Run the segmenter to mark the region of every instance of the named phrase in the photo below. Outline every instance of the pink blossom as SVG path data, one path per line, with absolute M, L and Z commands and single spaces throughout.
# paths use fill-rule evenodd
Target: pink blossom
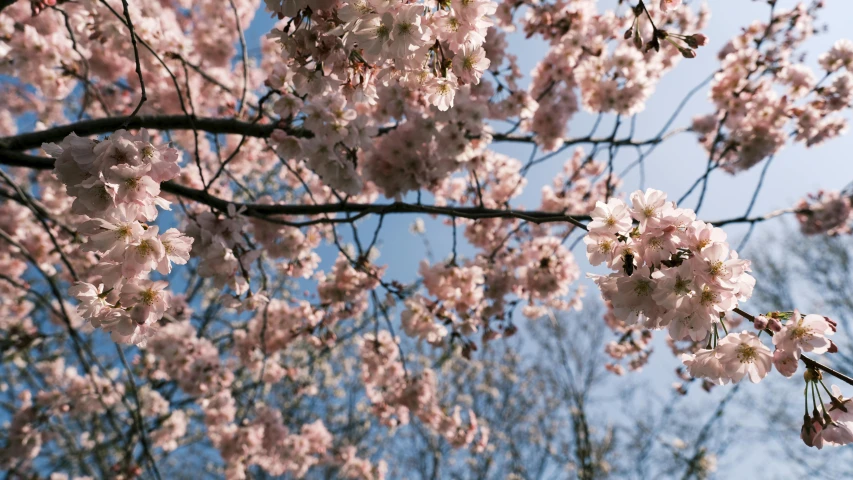
M 471 83 L 478 84 L 485 70 L 489 68 L 490 62 L 481 46 L 473 49 L 465 45 L 462 45 L 453 60 L 453 70 L 456 75 L 459 82 L 463 84 Z
M 106 299 L 106 295 L 104 292 L 104 285 L 100 284 L 96 286 L 92 284 L 83 282 L 79 282 L 69 288 L 69 294 L 76 298 L 79 302 L 77 309 L 78 313 L 85 318 L 98 317 L 104 312 L 109 310 L 110 306 Z
M 184 235 L 178 230 L 174 228 L 170 228 L 160 236 L 159 240 L 163 248 L 164 255 L 160 260 L 156 270 L 163 274 L 167 274 L 171 272 L 172 264 L 184 265 L 189 261 L 192 245 L 194 240 Z
M 682 355 L 682 361 L 692 376 L 696 378 L 702 378 L 716 384 L 721 385 L 731 381 L 731 377 L 724 367 L 717 355 L 716 351 L 712 349 L 699 350 L 695 355 L 686 354 Z
M 159 238 L 157 226 L 150 226 L 139 238 L 139 239 L 127 248 L 126 253 L 123 251 L 123 275 L 128 278 L 133 278 L 141 273 L 145 273 L 155 269 L 163 258 L 165 254 L 165 249 Z M 114 251 L 111 257 L 121 261 L 122 257 Z
M 602 202 L 597 202 L 595 208 L 591 213 L 592 220 L 587 227 L 590 232 L 594 232 L 606 234 L 623 234 L 629 231 L 631 227 L 631 220 L 630 213 L 624 203 L 620 200 L 613 198 L 606 203 Z
M 151 281 L 145 280 L 138 283 L 128 283 L 122 287 L 120 299 L 125 307 L 132 307 L 130 314 L 132 319 L 138 324 L 149 324 L 155 322 L 160 319 L 168 308 L 169 294 L 165 289 L 169 284 L 164 281 Z
M 744 331 L 739 334 L 734 333 L 727 335 L 721 339 L 716 348 L 718 357 L 721 365 L 733 383 L 739 382 L 743 377 L 748 375 L 751 383 L 757 383 L 770 372 L 772 364 L 772 355 L 768 347 L 764 345 L 753 332 Z
M 659 6 L 661 11 L 666 12 L 677 9 L 682 3 L 682 0 L 661 0 Z
M 652 226 L 661 220 L 665 215 L 669 214 L 672 207 L 666 200 L 666 194 L 658 190 L 648 189 L 644 192 L 637 191 L 631 194 L 632 207 L 630 211 L 632 217 L 636 220 L 640 222 L 642 227 Z
M 819 315 L 808 315 L 804 317 L 795 309 L 792 316 L 785 324 L 780 332 L 773 336 L 773 343 L 778 351 L 782 351 L 799 359 L 802 352 L 812 352 L 818 354 L 826 353 L 832 346 L 832 342 L 827 337 L 835 334 L 836 326 L 834 321 Z

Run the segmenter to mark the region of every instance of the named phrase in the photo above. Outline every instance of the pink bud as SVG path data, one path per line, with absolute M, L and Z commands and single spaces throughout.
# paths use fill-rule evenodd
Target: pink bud
M 753 323 L 755 328 L 758 330 L 763 330 L 767 328 L 768 322 L 768 318 L 762 315 L 757 315 L 759 316 L 756 316 Z
M 810 447 L 814 447 L 818 438 L 818 435 L 822 429 L 819 422 L 814 421 L 807 413 L 804 417 L 804 421 L 801 430 L 801 438 L 806 445 Z
M 768 318 L 768 328 L 772 331 L 777 333 L 782 330 L 782 325 L 780 321 L 779 320 L 774 318 L 770 318 L 769 320 Z
M 707 44 L 708 38 L 704 34 L 698 33 L 691 36 L 693 40 L 697 46 L 703 46 Z

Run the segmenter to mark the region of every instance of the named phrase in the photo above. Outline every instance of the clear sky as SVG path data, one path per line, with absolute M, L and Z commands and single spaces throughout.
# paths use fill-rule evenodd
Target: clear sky
M 733 0 L 712 0 L 710 26 L 703 32 L 710 37 L 709 44 L 699 50 L 699 58 L 683 61 L 661 81 L 645 110 L 637 116 L 635 139 L 645 139 L 655 136 L 686 94 L 715 71 L 719 64 L 715 54 L 730 38 L 755 19 L 766 20 L 769 10 L 765 1 Z M 843 189 L 853 178 L 853 136 L 846 135 L 821 146 L 809 149 L 789 146 L 774 158 L 752 213 L 756 215 L 791 206 L 808 193 L 823 189 Z M 665 142 L 646 159 L 645 186 L 666 191 L 673 200 L 678 199 L 705 170 L 708 157 L 692 133 L 682 133 Z M 719 170 L 710 175 L 709 188 L 700 216 L 705 221 L 742 216 L 752 196 L 764 162 L 747 172 L 732 176 Z M 415 217 L 399 216 L 386 219 L 380 246 L 382 254 L 377 263 L 389 265 L 387 277 L 408 281 L 413 279 L 424 253 L 422 242 L 407 231 Z M 807 62 L 815 68 L 817 57 L 840 38 L 853 38 L 853 0 L 829 0 L 818 21 L 818 26 L 826 25 L 828 30 L 809 41 Z M 528 177 L 529 182 L 524 194 L 515 201 L 516 206 L 534 208 L 539 204 L 541 186 L 549 183 L 572 153 L 568 151 L 533 169 Z M 637 381 L 658 385 L 663 396 L 675 378 L 672 373 L 676 363 L 661 341 L 650 365 L 634 377 Z M 529 73 L 546 52 L 543 42 L 525 40 L 521 34 L 510 36 L 510 50 L 518 56 L 521 70 Z M 785 464 L 773 461 L 767 451 L 750 456 L 734 455 L 760 478 L 788 478 Z M 438 260 L 449 254 L 452 242 L 449 228 L 437 221 L 425 218 L 429 242 Z M 692 116 L 712 112 L 712 107 L 707 97 L 707 89 L 702 89 L 686 106 L 672 127 L 687 127 Z M 778 219 L 758 225 L 746 250 L 747 259 L 751 248 L 769 248 L 761 243 L 764 232 L 781 228 L 785 220 Z M 571 123 L 568 136 L 584 136 L 590 131 L 594 118 L 587 114 L 578 114 Z M 269 30 L 273 22 L 262 12 L 248 31 L 249 43 L 257 45 L 255 38 Z M 496 151 L 526 160 L 530 154 L 530 146 L 494 145 Z M 619 172 L 637 158 L 634 149 L 624 149 L 617 158 L 615 171 Z M 625 180 L 623 191 L 629 192 L 640 187 L 639 171 L 635 169 Z M 801 383 L 792 380 L 784 390 L 790 392 L 792 402 L 800 402 Z M 733 245 L 737 245 L 745 230 L 744 226 L 726 227 Z M 575 253 L 584 272 L 589 271 L 582 248 L 576 248 Z M 321 250 L 325 266 L 334 260 L 334 249 Z M 374 222 L 360 223 L 363 236 L 372 234 Z M 728 478 L 729 463 L 721 458 L 721 478 Z M 694 208 L 697 198 L 695 193 L 683 206 Z M 780 0 L 777 8 L 788 8 L 796 2 Z M 610 132 L 606 119 L 598 132 Z M 707 398 L 703 391 L 694 391 L 689 395 Z M 725 387 L 712 395 L 719 399 L 725 392 Z M 602 6 L 613 5 L 616 1 L 602 1 Z M 473 252 L 462 245 L 459 253 Z M 595 290 L 590 288 L 588 296 L 596 296 Z M 744 470 L 732 477 L 743 478 Z M 744 390 L 758 391 L 746 384 Z M 704 418 L 697 423 L 697 429 L 705 422 Z

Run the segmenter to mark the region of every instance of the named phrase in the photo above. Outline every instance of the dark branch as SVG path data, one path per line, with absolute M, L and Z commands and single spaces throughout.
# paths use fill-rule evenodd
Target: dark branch
M 514 218 L 538 224 L 564 222 L 586 230 L 585 222 L 590 220 L 589 215 L 567 215 L 560 212 L 527 211 L 507 209 L 490 209 L 478 207 L 461 207 L 437 206 L 397 202 L 385 204 L 362 204 L 345 202 L 321 204 L 266 204 L 230 202 L 203 191 L 184 186 L 170 181 L 161 184 L 161 190 L 184 198 L 205 204 L 219 211 L 226 211 L 229 204 L 244 210 L 243 214 L 273 222 L 297 227 L 325 223 L 349 223 L 372 214 L 428 214 L 473 219 L 498 218 Z M 46 170 L 53 168 L 53 159 L 28 155 L 18 152 L 0 150 L 0 165 Z M 758 223 L 788 213 L 795 213 L 793 209 L 778 210 L 759 217 L 741 217 L 711 222 L 715 227 L 736 223 Z M 356 215 L 349 218 L 320 218 L 304 222 L 295 222 L 278 219 L 274 216 L 312 216 L 333 214 L 348 213 Z M 181 120 L 185 117 L 173 117 Z M 225 123 L 234 123 L 228 119 Z M 237 122 L 249 126 L 249 123 Z
M 271 124 L 260 124 L 230 119 L 208 118 L 192 118 L 185 115 L 165 115 L 161 116 L 113 117 L 83 121 L 35 132 L 0 138 L 0 149 L 13 150 L 26 150 L 41 147 L 42 143 L 59 142 L 72 133 L 82 136 L 98 135 L 113 132 L 122 128 L 132 129 L 147 128 L 162 130 L 190 130 L 194 126 L 199 130 L 215 134 L 240 134 L 257 138 L 267 138 L 275 128 L 281 128 L 291 135 L 310 138 L 310 132 L 300 129 L 277 127 Z
M 309 138 L 314 135 L 309 131 L 298 127 L 270 124 L 260 124 L 232 119 L 225 119 L 204 117 L 196 118 L 186 115 L 124 116 L 81 121 L 40 131 L 0 138 L 0 149 L 11 150 L 26 150 L 41 147 L 42 143 L 59 142 L 72 133 L 82 136 L 98 135 L 113 132 L 122 128 L 130 129 L 147 128 L 161 130 L 189 130 L 194 128 L 213 134 L 236 134 L 259 138 L 268 138 L 274 129 L 278 128 L 296 137 Z M 563 146 L 579 144 L 605 144 L 617 146 L 635 146 L 654 145 L 662 142 L 666 136 L 646 140 L 616 139 L 605 137 L 598 138 L 589 136 L 564 140 Z M 534 137 L 530 135 L 493 134 L 492 142 L 535 143 Z M 381 128 L 379 134 L 387 132 L 394 127 Z

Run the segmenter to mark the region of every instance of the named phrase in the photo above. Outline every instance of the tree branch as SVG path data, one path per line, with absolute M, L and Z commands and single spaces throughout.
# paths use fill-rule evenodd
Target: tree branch
M 0 149 L 13 150 L 26 150 L 41 147 L 42 143 L 57 142 L 62 141 L 68 134 L 75 133 L 80 136 L 86 136 L 110 133 L 122 128 L 132 129 L 147 128 L 162 130 L 189 130 L 194 126 L 199 130 L 215 134 L 240 134 L 257 138 L 268 138 L 275 128 L 282 129 L 291 135 L 302 137 L 311 137 L 311 133 L 303 129 L 278 126 L 271 124 L 260 124 L 232 119 L 206 118 L 192 118 L 185 115 L 157 115 L 159 116 L 113 117 L 82 121 L 41 131 L 0 138 Z
M 538 224 L 564 222 L 586 230 L 585 222 L 590 220 L 589 215 L 569 215 L 559 212 L 527 211 L 508 209 L 492 209 L 477 207 L 460 207 L 413 204 L 398 202 L 383 204 L 337 203 L 315 204 L 264 204 L 231 202 L 212 195 L 205 191 L 192 188 L 169 181 L 161 184 L 162 191 L 204 204 L 221 211 L 226 211 L 231 203 L 245 215 L 276 223 L 297 227 L 326 223 L 349 223 L 372 214 L 421 214 L 438 215 L 470 219 L 501 218 L 514 218 Z M 28 155 L 20 152 L 0 150 L 0 165 L 4 165 L 45 170 L 53 168 L 53 159 Z M 740 217 L 710 222 L 716 226 L 738 223 L 756 223 L 771 219 L 784 214 L 798 212 L 792 209 L 782 209 L 757 217 Z M 274 216 L 312 216 L 333 214 L 338 213 L 356 214 L 348 218 L 319 218 L 303 222 L 294 222 L 276 218 Z M 249 126 L 253 125 L 245 122 L 235 122 Z M 173 117 L 178 120 L 185 117 Z M 234 123 L 228 119 L 225 123 Z
M 81 121 L 40 131 L 0 138 L 0 149 L 11 150 L 26 150 L 41 147 L 42 143 L 59 142 L 72 133 L 82 136 L 98 135 L 113 132 L 122 128 L 130 129 L 147 128 L 159 130 L 189 130 L 194 128 L 213 134 L 237 134 L 258 138 L 268 138 L 274 129 L 280 129 L 293 136 L 304 138 L 313 138 L 313 133 L 300 127 L 272 124 L 261 124 L 231 119 L 200 117 L 193 118 L 186 115 L 156 115 L 154 116 L 128 116 L 112 117 Z M 578 144 L 605 144 L 617 146 L 637 146 L 654 145 L 662 142 L 667 136 L 661 136 L 647 140 L 615 139 L 608 137 L 598 137 L 587 136 L 564 140 L 563 147 Z M 491 137 L 493 142 L 528 143 L 535 143 L 535 138 L 531 135 L 498 134 Z M 380 134 L 390 131 L 393 127 L 380 128 Z

